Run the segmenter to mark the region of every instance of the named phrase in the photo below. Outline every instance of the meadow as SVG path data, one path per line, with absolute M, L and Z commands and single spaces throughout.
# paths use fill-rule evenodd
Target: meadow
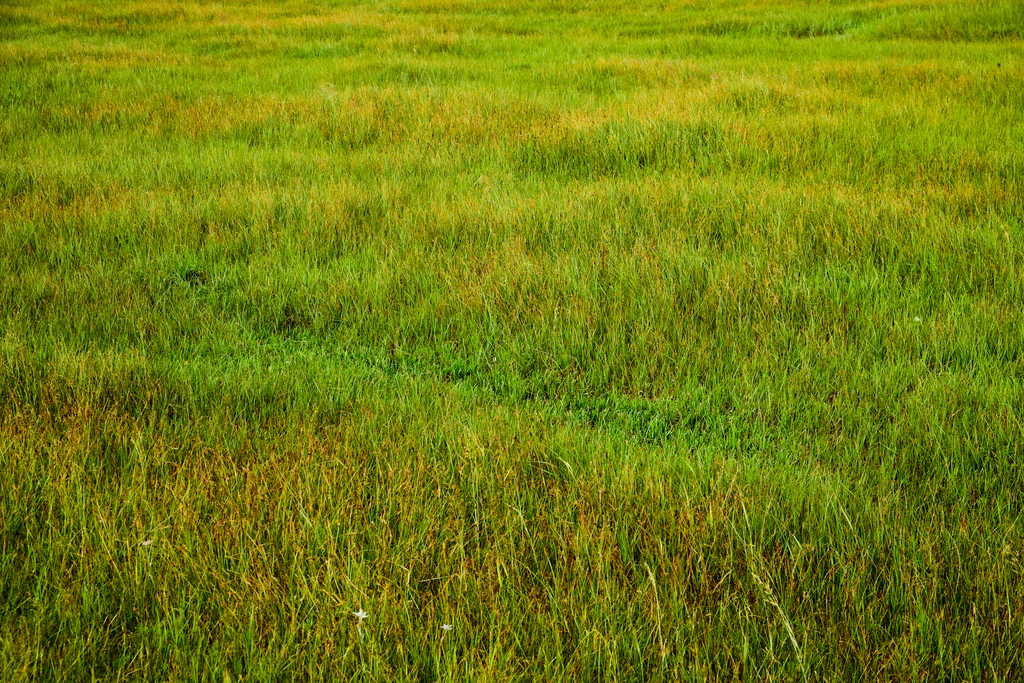
M 381 2 L 5 1 L 0 10 L 0 673 L 3 681 L 387 681 L 1020 680 L 1024 665 L 1024 5 L 1014 1 L 882 0 L 821 3 L 790 0 L 392 0 Z

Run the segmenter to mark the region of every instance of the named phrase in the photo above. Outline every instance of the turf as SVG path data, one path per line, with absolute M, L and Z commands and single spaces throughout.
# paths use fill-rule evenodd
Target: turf
M 417 0 L 377 3 L 10 2 L 0 8 L 0 670 L 2 680 L 521 680 L 1016 680 L 1024 670 L 1024 276 L 1024 7 L 1018 2 L 726 2 Z

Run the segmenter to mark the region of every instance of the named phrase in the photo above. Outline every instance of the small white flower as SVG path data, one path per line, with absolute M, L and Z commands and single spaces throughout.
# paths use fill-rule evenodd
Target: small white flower
M 921 322 L 921 318 L 916 316 L 914 318 L 915 323 L 916 322 Z
M 358 619 L 357 626 L 358 631 L 361 639 L 362 632 L 361 631 L 361 624 L 364 619 L 368 618 L 369 615 L 361 609 L 357 612 L 353 612 L 352 615 Z
M 441 628 L 446 632 L 450 632 L 453 628 L 454 627 L 450 624 L 443 624 Z
M 152 562 L 152 555 L 149 549 L 149 547 L 153 542 L 152 538 L 139 542 L 139 546 L 142 547 L 147 561 L 147 572 L 150 577 L 152 576 L 151 572 Z

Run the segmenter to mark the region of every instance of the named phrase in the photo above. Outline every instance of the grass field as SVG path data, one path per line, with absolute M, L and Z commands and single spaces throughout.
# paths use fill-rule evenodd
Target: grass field
M 1020 680 L 1024 660 L 1024 4 L 886 0 L 861 3 L 441 0 L 347 3 L 5 2 L 0 16 L 0 679 L 7 681 Z

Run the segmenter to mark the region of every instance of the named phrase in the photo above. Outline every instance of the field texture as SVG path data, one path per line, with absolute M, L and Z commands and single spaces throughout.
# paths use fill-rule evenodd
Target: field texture
M 404 0 L 377 3 L 3 2 L 0 21 L 0 679 L 7 681 L 1021 680 L 1024 663 L 1024 3 L 1007 1 L 739 2 Z

